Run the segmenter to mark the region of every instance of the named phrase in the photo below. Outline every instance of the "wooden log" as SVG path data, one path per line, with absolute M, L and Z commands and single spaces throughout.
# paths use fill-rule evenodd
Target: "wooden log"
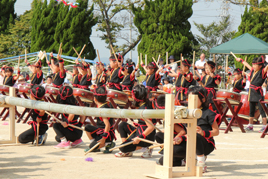
M 130 142 L 123 144 L 119 146 L 113 148 L 108 151 L 113 151 L 113 150 L 121 148 L 129 145 L 133 144 L 134 141 L 130 141 Z
M 99 143 L 98 143 L 91 148 L 89 148 L 91 149 L 84 154 L 85 155 L 86 155 L 91 152 L 101 144 Z

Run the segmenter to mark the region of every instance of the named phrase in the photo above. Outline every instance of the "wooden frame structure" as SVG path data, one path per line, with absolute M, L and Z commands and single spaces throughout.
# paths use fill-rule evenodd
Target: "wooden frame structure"
M 195 115 L 188 114 L 186 119 L 183 119 L 182 116 L 176 119 L 174 115 L 174 94 L 166 94 L 165 115 L 165 122 L 164 145 L 164 155 L 163 166 L 157 164 L 155 170 L 155 175 L 147 175 L 147 177 L 153 178 L 166 179 L 186 177 L 193 177 L 195 178 L 202 177 L 203 169 L 204 168 L 196 166 L 196 136 L 197 118 L 201 117 L 202 113 L 201 110 L 195 114 L 200 114 L 193 116 Z M 173 167 L 173 149 L 174 123 L 187 123 L 187 139 L 186 160 L 186 167 Z M 188 110 L 197 110 L 197 105 L 198 95 L 189 95 L 188 100 Z

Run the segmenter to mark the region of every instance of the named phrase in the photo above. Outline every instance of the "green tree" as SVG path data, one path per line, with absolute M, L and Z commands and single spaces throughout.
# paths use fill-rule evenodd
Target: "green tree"
M 0 3 L 0 34 L 5 33 L 7 33 L 9 28 L 10 24 L 13 24 L 16 17 L 15 11 L 14 9 L 14 5 L 16 2 L 16 0 L 1 0 Z
M 206 26 L 202 24 L 197 24 L 195 21 L 194 23 L 198 30 L 202 35 L 203 36 L 197 35 L 196 34 L 196 38 L 199 43 L 198 45 L 194 47 L 197 53 L 195 54 L 198 56 L 202 53 L 206 54 L 207 59 L 210 55 L 209 50 L 212 48 L 224 43 L 230 40 L 234 37 L 235 33 L 236 32 L 231 30 L 231 23 L 230 16 L 226 16 L 228 17 L 223 17 L 218 23 L 214 22 Z M 216 61 L 217 65 L 222 65 L 225 60 L 225 57 L 221 55 L 217 55 Z M 232 62 L 234 61 L 230 55 L 230 60 L 227 62 L 229 62 L 229 66 L 231 66 L 235 63 Z
M 93 15 L 93 6 L 88 10 L 88 0 L 82 0 L 76 1 L 80 4 L 78 8 L 71 8 L 70 6 L 66 6 L 62 3 L 58 3 L 55 1 L 50 1 L 49 5 L 47 5 L 47 0 L 41 2 L 38 0 L 34 0 L 33 4 L 34 8 L 34 12 L 32 22 L 32 41 L 31 52 L 33 52 L 41 50 L 58 52 L 59 47 L 60 43 L 63 43 L 62 49 L 64 55 L 73 56 L 77 56 L 72 48 L 75 47 L 80 51 L 85 43 L 86 45 L 84 52 L 86 58 L 93 59 L 96 57 L 96 53 L 94 49 L 93 45 L 90 40 L 90 36 L 92 32 L 92 27 L 96 24 L 97 20 Z
M 16 18 L 15 20 L 15 24 L 11 24 L 9 30 L 7 34 L 1 34 L 0 37 L 0 58 L 4 58 L 6 57 L 18 55 L 22 53 L 24 53 L 24 49 L 25 49 L 29 52 L 31 44 L 31 25 L 30 21 L 32 17 L 33 11 L 27 11 L 22 15 L 18 16 L 17 20 Z
M 249 7 L 247 6 L 246 5 L 244 13 L 241 17 L 241 23 L 238 28 L 238 32 L 235 34 L 234 38 L 235 38 L 245 33 L 248 33 L 266 42 L 268 42 L 268 17 L 262 12 L 258 11 L 254 11 L 254 7 L 247 8 Z M 257 55 L 248 55 L 247 57 L 247 61 L 250 65 L 252 62 L 252 61 L 255 57 L 259 57 L 261 54 Z M 258 8 L 268 7 L 268 2 L 265 0 L 264 0 L 259 4 Z M 237 68 L 241 68 L 244 66 L 239 62 L 234 61 Z M 238 58 L 242 58 L 245 59 L 245 56 L 243 55 L 237 55 Z
M 152 57 L 156 58 L 159 54 L 163 57 L 168 52 L 173 55 L 178 59 L 181 53 L 185 56 L 191 55 L 192 49 L 191 44 L 194 43 L 194 37 L 191 31 L 191 26 L 188 20 L 192 15 L 192 0 L 176 1 L 178 0 L 145 0 L 145 6 L 136 8 L 133 5 L 133 11 L 135 15 L 134 22 L 139 31 L 142 35 L 142 39 L 138 47 L 138 52 L 144 54 L 148 54 L 148 62 L 152 61 Z
M 131 13 L 132 15 L 131 8 L 133 5 L 138 6 L 143 6 L 143 0 L 126 0 L 122 1 L 108 0 L 93 0 L 93 2 L 96 7 L 96 14 L 98 18 L 98 26 L 96 30 L 104 33 L 100 36 L 102 40 L 105 40 L 105 43 L 109 45 L 106 47 L 110 49 L 111 44 L 116 52 L 121 52 L 121 55 L 124 56 L 136 46 L 140 42 L 142 35 L 138 33 L 137 29 L 132 25 L 132 17 L 130 22 L 129 19 L 129 13 Z M 130 28 L 136 31 L 136 35 L 132 37 L 131 41 L 129 41 L 128 33 L 124 33 L 126 28 Z M 125 42 L 122 46 L 115 45 L 119 40 L 123 40 Z

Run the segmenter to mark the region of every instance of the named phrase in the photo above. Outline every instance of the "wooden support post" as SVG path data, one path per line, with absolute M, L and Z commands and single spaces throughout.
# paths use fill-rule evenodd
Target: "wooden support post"
M 9 109 L 9 113 L 10 129 L 10 141 L 11 143 L 15 143 L 16 142 L 15 129 L 15 106 L 10 106 Z M 12 97 L 16 97 L 15 90 L 15 88 L 11 87 L 9 89 L 9 95 Z

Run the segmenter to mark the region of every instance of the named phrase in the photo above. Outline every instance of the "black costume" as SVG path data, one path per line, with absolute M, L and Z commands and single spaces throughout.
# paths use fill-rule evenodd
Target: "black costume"
M 158 85 L 159 85 L 161 81 L 161 77 L 159 73 L 158 75 L 155 73 L 151 75 L 148 75 L 147 73 L 146 78 L 146 88 L 150 91 L 157 91 L 158 87 Z
M 97 144 L 100 139 L 104 138 L 106 139 L 105 142 L 112 142 L 114 138 L 116 141 L 116 138 L 113 126 L 114 125 L 114 121 L 113 118 L 108 118 L 110 124 L 110 128 L 109 133 L 106 133 L 105 130 L 105 124 L 102 117 L 97 117 L 97 127 L 94 126 L 89 124 L 86 125 L 85 128 L 86 131 L 91 133 L 91 135 L 95 140 L 90 144 L 90 148 Z M 103 105 L 98 108 L 112 108 L 106 103 L 103 104 Z
M 135 76 L 131 77 L 131 75 L 126 75 L 123 80 L 121 85 L 123 90 L 127 90 L 131 91 L 134 85 Z
M 238 80 L 235 79 L 233 85 L 233 92 L 235 92 L 240 93 L 241 91 L 245 91 L 244 90 L 246 83 L 243 82 L 243 78 L 242 78 Z
M 42 82 L 43 78 L 43 74 L 42 69 L 40 72 L 42 73 L 36 73 L 32 75 L 31 80 L 31 86 L 38 85 Z
M 60 88 L 63 84 L 64 80 L 66 76 L 66 71 L 62 72 L 60 71 L 58 72 L 53 74 L 52 81 L 53 86 L 56 88 Z
M 65 128 L 59 123 L 54 123 L 53 126 L 53 128 L 56 134 L 56 136 L 55 138 L 57 142 L 61 142 L 60 138 L 61 138 L 65 137 L 67 141 L 69 141 L 73 142 L 81 138 L 82 136 L 83 131 L 69 126 Z M 81 127 L 83 124 L 78 121 L 79 116 L 77 115 L 75 115 L 72 121 L 68 121 L 68 118 L 69 114 L 61 114 L 62 117 L 62 121 L 68 123 L 66 124 L 71 124 L 76 126 Z
M 80 81 L 78 87 L 82 89 L 89 89 L 89 87 L 93 84 L 91 83 L 92 75 L 90 77 L 88 74 L 84 74 L 86 75 L 82 76 Z
M 261 98 L 263 101 L 263 94 L 262 85 L 266 79 L 267 73 L 264 73 L 264 68 L 261 69 L 261 70 L 254 72 L 253 69 L 251 70 L 250 75 L 250 85 L 248 95 L 250 97 L 248 97 L 250 108 L 250 117 L 254 117 L 255 109 L 255 108 L 257 105 L 258 102 L 258 105 L 262 118 L 266 117 L 266 115 L 259 101 Z
M 19 135 L 18 139 L 20 143 L 24 143 L 33 142 L 35 137 L 37 134 L 37 124 L 36 119 L 39 117 L 43 118 L 42 119 L 42 120 L 39 124 L 39 135 L 41 135 L 45 134 L 48 129 L 47 121 L 48 123 L 48 121 L 46 112 L 43 116 L 39 116 L 39 111 L 35 109 L 34 109 L 31 116 L 33 120 L 27 123 L 32 126 L 32 127 Z
M 186 75 L 179 73 L 178 75 L 175 82 L 176 90 L 176 99 L 182 100 L 186 100 L 188 91 L 188 88 L 192 85 L 193 81 L 193 75 L 189 70 L 188 72 L 184 74 Z M 185 78 L 189 76 L 190 78 L 190 79 L 188 82 Z
M 121 122 L 119 126 L 119 131 L 121 138 L 127 138 L 127 140 L 122 144 L 132 141 L 133 138 L 137 137 L 146 139 L 152 141 L 154 141 L 155 133 L 155 129 L 147 136 L 146 137 L 143 133 L 146 129 L 148 127 L 143 119 L 138 119 L 138 124 L 135 124 L 136 127 L 133 126 L 125 122 Z M 153 144 L 151 144 L 144 142 L 140 141 L 139 144 L 131 144 L 127 146 L 120 148 L 119 150 L 124 153 L 131 152 L 135 151 L 137 146 L 143 147 L 147 147 Z M 144 102 L 139 108 L 140 109 L 152 109 L 151 107 L 147 107 Z M 157 123 L 155 119 L 150 119 L 153 124 Z
M 112 74 L 110 75 L 108 84 L 110 89 L 112 89 L 122 91 L 122 87 L 121 87 L 120 83 L 123 79 L 124 75 L 121 74 L 122 69 L 118 67 L 119 68 L 113 69 L 112 70 Z
M 9 77 L 5 76 L 3 81 L 3 85 L 11 86 L 11 87 L 15 84 L 16 80 L 13 78 L 16 76 L 11 76 Z
M 72 83 L 74 88 L 78 88 L 79 86 L 79 84 L 81 79 L 81 75 L 77 74 L 73 74 L 73 79 Z

